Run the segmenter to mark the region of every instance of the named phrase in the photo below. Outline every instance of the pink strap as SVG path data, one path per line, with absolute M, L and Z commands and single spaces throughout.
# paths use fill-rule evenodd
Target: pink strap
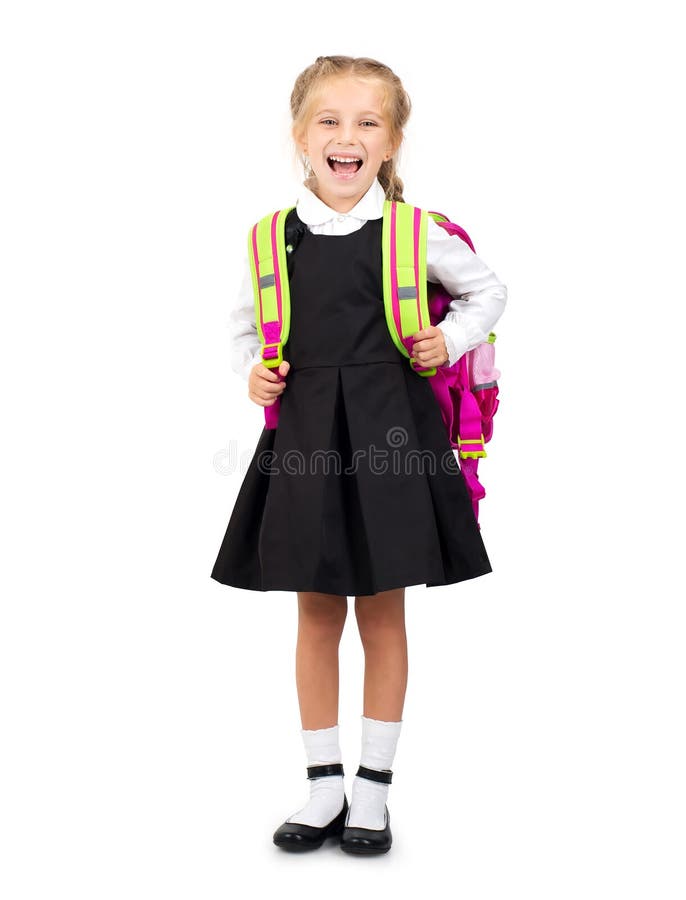
M 478 525 L 478 520 L 479 500 L 483 499 L 486 494 L 485 490 L 478 479 L 477 474 L 479 459 L 468 458 L 460 460 L 460 466 L 472 504 L 473 511 Z

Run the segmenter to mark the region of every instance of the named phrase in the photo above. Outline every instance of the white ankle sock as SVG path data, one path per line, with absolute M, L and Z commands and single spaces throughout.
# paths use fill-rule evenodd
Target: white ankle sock
M 389 784 L 375 781 L 355 775 L 353 781 L 349 813 L 346 824 L 351 827 L 360 827 L 374 829 L 383 829 L 385 824 L 385 806 L 388 795 Z M 392 722 L 367 718 L 362 715 L 362 743 L 360 765 L 377 770 L 391 769 L 403 720 Z
M 316 778 L 310 780 L 310 800 L 299 810 L 291 815 L 286 821 L 322 827 L 330 822 L 342 810 L 344 799 L 344 780 L 342 775 L 329 775 Z M 307 766 L 342 762 L 339 741 L 338 724 L 328 728 L 313 730 L 301 730 L 307 756 Z

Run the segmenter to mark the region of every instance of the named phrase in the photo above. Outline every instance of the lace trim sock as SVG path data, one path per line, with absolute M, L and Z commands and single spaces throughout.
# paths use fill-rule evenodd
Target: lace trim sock
M 342 775 L 331 775 L 310 779 L 310 800 L 302 807 L 285 821 L 321 827 L 328 824 L 342 810 L 344 799 L 344 779 Z M 337 724 L 328 728 L 313 730 L 300 729 L 307 757 L 307 766 L 313 765 L 342 762 L 338 726 Z
M 388 795 L 389 784 L 374 781 L 355 775 L 353 781 L 349 814 L 346 824 L 350 827 L 361 827 L 378 830 L 383 830 L 385 823 L 385 807 Z M 362 742 L 360 764 L 369 768 L 378 770 L 391 769 L 403 720 L 392 722 L 367 718 L 362 715 Z

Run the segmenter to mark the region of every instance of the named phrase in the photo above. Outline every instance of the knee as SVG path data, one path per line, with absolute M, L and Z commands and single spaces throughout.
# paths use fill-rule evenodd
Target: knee
M 347 597 L 312 593 L 300 593 L 299 598 L 299 621 L 301 626 L 311 632 L 315 632 L 319 640 L 340 639 L 343 629 L 347 614 Z
M 355 613 L 358 629 L 362 643 L 365 647 L 380 644 L 386 645 L 393 637 L 404 633 L 405 629 L 404 609 L 402 605 L 397 603 L 393 604 L 376 603 L 373 598 L 356 598 Z

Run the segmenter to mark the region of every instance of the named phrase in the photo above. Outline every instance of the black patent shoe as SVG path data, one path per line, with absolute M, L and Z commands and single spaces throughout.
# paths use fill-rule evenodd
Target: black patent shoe
M 384 829 L 373 829 L 348 825 L 349 811 L 345 818 L 340 844 L 341 849 L 349 853 L 368 854 L 385 853 L 390 849 L 392 842 L 392 835 L 390 827 L 390 817 L 387 805 L 384 806 Z M 392 779 L 392 770 L 374 770 L 360 765 L 356 774 L 361 777 L 390 784 Z
M 329 836 L 338 837 L 342 832 L 349 809 L 347 798 L 344 793 L 344 799 L 341 811 L 326 825 L 320 827 L 294 822 L 285 822 L 274 832 L 273 842 L 282 849 L 293 852 L 300 852 L 319 848 Z M 308 779 L 334 775 L 344 775 L 342 763 L 308 766 Z

